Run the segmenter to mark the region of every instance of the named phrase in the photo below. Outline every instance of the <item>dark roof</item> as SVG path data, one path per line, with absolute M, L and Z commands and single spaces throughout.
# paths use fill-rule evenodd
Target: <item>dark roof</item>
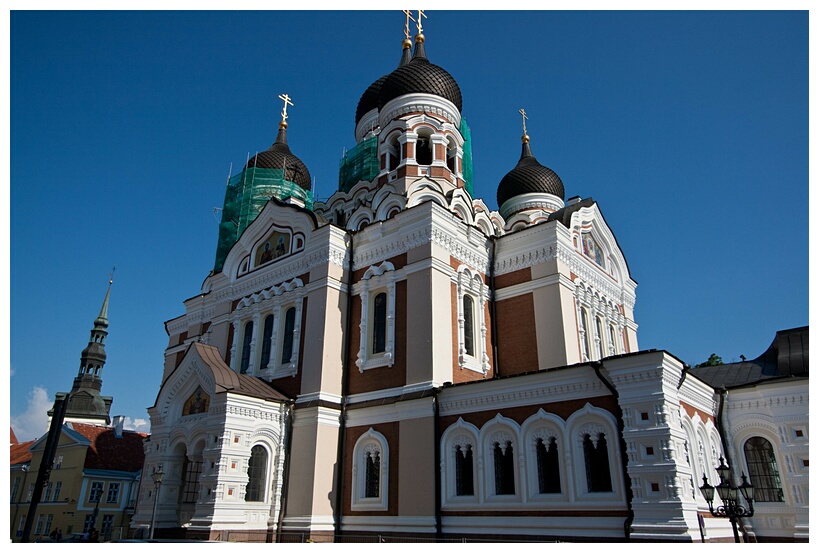
M 778 331 L 770 347 L 755 360 L 712 366 L 690 368 L 690 374 L 713 387 L 728 389 L 755 385 L 760 383 L 777 379 L 808 378 L 809 354 L 808 342 L 809 326 Z
M 275 141 L 268 150 L 258 153 L 247 162 L 245 168 L 255 167 L 269 169 L 285 169 L 284 179 L 295 183 L 305 190 L 311 190 L 311 179 L 309 171 L 304 163 L 292 153 L 287 143 L 286 132 L 286 124 L 281 124 Z
M 529 193 L 547 193 L 559 197 L 562 201 L 565 195 L 563 183 L 559 176 L 552 170 L 540 164 L 532 154 L 527 137 L 524 137 L 521 156 L 516 166 L 501 179 L 497 191 L 497 200 L 499 209 L 507 200 L 519 195 Z
M 355 118 L 356 125 L 366 113 L 378 107 L 378 101 L 380 89 L 383 82 L 387 79 L 388 75 L 384 75 L 372 83 L 365 91 L 362 95 L 357 106 Z
M 25 442 L 12 444 L 10 448 L 10 465 L 29 463 L 31 461 L 32 455 L 29 448 L 36 442 L 33 440 Z
M 135 472 L 143 468 L 144 460 L 143 440 L 149 435 L 145 433 L 123 430 L 121 435 L 118 439 L 114 428 L 73 422 L 68 423 L 73 430 L 89 440 L 90 444 L 87 452 L 84 467 L 88 469 L 112 470 Z
M 590 207 L 595 203 L 593 199 L 589 197 L 554 212 L 549 215 L 548 221 L 552 221 L 556 220 L 561 222 L 565 227 L 570 228 L 571 218 L 575 212 L 584 207 Z
M 432 63 L 426 58 L 423 37 L 416 37 L 415 52 L 410 62 L 400 66 L 390 74 L 380 86 L 378 104 L 379 109 L 392 100 L 406 94 L 417 93 L 433 94 L 444 98 L 453 103 L 458 111 L 462 111 L 462 98 L 460 89 L 456 81 L 446 70 Z
M 198 354 L 211 370 L 214 376 L 216 394 L 228 392 L 267 400 L 282 401 L 288 401 L 289 398 L 278 391 L 265 381 L 259 378 L 235 372 L 223 361 L 217 348 L 194 341 L 191 347 L 195 348 Z

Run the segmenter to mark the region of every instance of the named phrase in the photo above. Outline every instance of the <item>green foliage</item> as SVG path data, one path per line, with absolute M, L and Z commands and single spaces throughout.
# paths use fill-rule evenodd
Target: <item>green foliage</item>
M 695 367 L 699 367 L 714 366 L 723 365 L 724 363 L 721 357 L 713 353 L 712 353 L 707 361 L 696 365 Z

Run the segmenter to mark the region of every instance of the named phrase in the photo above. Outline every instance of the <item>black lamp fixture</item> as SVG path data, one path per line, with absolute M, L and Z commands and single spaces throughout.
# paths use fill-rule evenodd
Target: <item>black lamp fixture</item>
M 164 472 L 161 465 L 160 465 L 154 469 L 151 475 L 155 487 L 154 498 L 154 503 L 152 511 L 150 530 L 150 539 L 154 539 L 154 532 L 156 512 L 159 492 L 164 474 Z
M 740 543 L 740 539 L 737 526 L 739 517 L 752 517 L 754 513 L 753 503 L 754 499 L 754 488 L 743 473 L 741 477 L 741 486 L 732 486 L 731 470 L 725 463 L 723 457 L 720 457 L 720 465 L 715 469 L 721 481 L 716 487 L 709 484 L 705 475 L 703 475 L 703 484 L 700 489 L 708 504 L 710 513 L 715 517 L 730 518 L 736 543 Z M 714 507 L 713 503 L 715 491 L 722 502 L 721 506 Z M 748 507 L 743 506 L 739 501 L 740 493 Z

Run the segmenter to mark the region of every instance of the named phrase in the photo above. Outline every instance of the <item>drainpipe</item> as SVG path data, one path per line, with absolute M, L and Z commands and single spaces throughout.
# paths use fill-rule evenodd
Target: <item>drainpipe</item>
M 282 526 L 287 503 L 287 490 L 290 480 L 289 475 L 291 458 L 293 407 L 294 401 L 290 400 L 287 405 L 287 409 L 285 423 L 284 442 L 285 454 L 282 479 L 282 491 L 280 501 L 280 508 L 277 522 L 276 539 L 277 544 L 281 542 Z
M 490 309 L 491 343 L 493 355 L 493 379 L 499 378 L 499 365 L 498 342 L 497 331 L 496 308 L 495 271 L 495 258 L 496 242 L 497 236 L 493 234 L 490 238 L 491 247 L 490 250 L 489 269 L 490 291 L 491 295 L 490 302 Z
M 347 232 L 349 257 L 348 262 L 347 303 L 344 331 L 345 336 L 342 361 L 342 386 L 339 440 L 337 450 L 337 463 L 338 469 L 336 477 L 336 487 L 337 491 L 334 503 L 334 508 L 336 513 L 334 541 L 339 541 L 342 533 L 342 516 L 344 469 L 344 458 L 346 435 L 346 416 L 350 366 L 349 361 L 349 355 L 351 347 L 351 337 L 352 317 L 351 313 L 353 281 L 354 233 Z
M 439 406 L 438 394 L 441 388 L 433 388 L 434 426 L 434 472 L 435 476 L 434 480 L 435 498 L 435 524 L 436 538 L 442 538 L 441 508 L 441 477 L 440 473 L 441 457 L 440 445 Z
M 630 540 L 630 526 L 634 519 L 633 502 L 633 493 L 631 487 L 631 480 L 627 468 L 628 461 L 627 450 L 627 445 L 624 438 L 624 430 L 625 428 L 622 409 L 619 402 L 619 394 L 611 383 L 602 375 L 601 370 L 604 367 L 602 362 L 598 361 L 589 363 L 598 378 L 611 393 L 614 397 L 616 401 L 616 407 L 619 439 L 621 452 L 621 461 L 622 471 L 628 510 L 628 515 L 624 523 L 624 535 L 626 540 Z

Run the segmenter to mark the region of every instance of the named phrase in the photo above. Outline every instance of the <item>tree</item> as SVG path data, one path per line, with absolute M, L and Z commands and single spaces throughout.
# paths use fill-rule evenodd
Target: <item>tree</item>
M 716 366 L 724 364 L 722 358 L 714 353 L 712 353 L 708 359 L 708 360 L 702 363 L 696 364 L 695 368 L 711 366 Z

